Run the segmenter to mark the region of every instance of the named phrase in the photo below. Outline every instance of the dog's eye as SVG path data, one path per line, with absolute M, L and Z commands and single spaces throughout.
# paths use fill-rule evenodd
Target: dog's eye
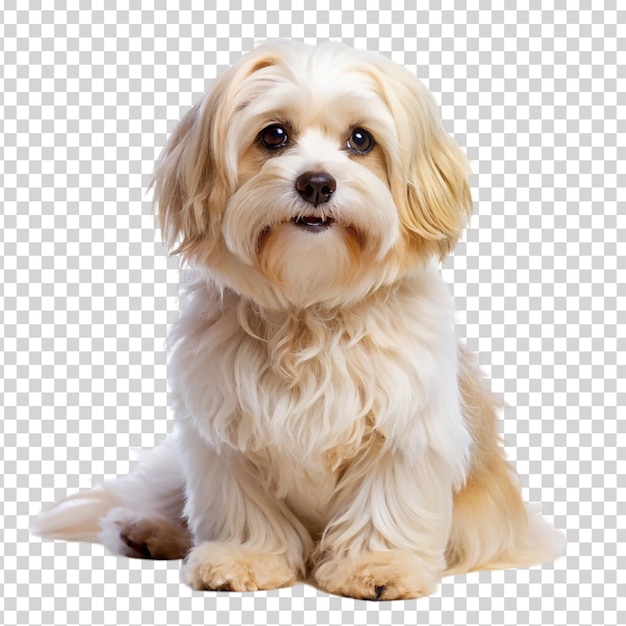
M 288 140 L 288 136 L 284 127 L 279 124 L 273 124 L 263 129 L 259 135 L 259 139 L 264 146 L 269 149 L 273 149 L 280 148 L 286 145 Z
M 371 134 L 367 131 L 361 128 L 355 128 L 352 132 L 350 137 L 347 142 L 347 148 L 359 154 L 364 154 L 370 151 L 375 146 L 375 142 Z

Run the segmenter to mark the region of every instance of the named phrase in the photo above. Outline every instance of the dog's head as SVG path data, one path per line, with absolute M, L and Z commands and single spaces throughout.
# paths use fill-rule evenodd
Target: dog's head
M 216 81 L 212 90 L 182 119 L 165 148 L 156 169 L 154 185 L 164 239 L 171 248 L 195 264 L 208 269 L 215 280 L 266 306 L 338 305 L 358 299 L 379 286 L 392 281 L 430 257 L 444 257 L 456 244 L 471 210 L 467 159 L 442 127 L 433 98 L 412 74 L 384 57 L 333 44 L 312 47 L 293 42 L 266 43 L 245 56 Z

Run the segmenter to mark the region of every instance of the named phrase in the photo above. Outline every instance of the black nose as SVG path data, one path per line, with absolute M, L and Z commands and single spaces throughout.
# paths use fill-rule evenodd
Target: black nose
M 300 175 L 296 181 L 296 188 L 304 200 L 314 205 L 316 205 L 328 202 L 336 187 L 336 179 L 326 172 L 317 172 L 309 171 Z

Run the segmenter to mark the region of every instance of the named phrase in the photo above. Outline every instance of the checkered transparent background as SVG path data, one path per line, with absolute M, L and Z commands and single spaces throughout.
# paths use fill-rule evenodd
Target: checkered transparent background
M 616 575 L 626 570 L 625 398 L 626 296 L 625 215 L 626 78 L 625 11 L 616 10 L 618 2 L 507 0 L 504 10 L 491 9 L 489 1 L 420 3 L 421 10 L 360 0 L 230 2 L 228 10 L 205 8 L 215 2 L 169 3 L 158 1 L 104 2 L 4 0 L 0 23 L 0 156 L 0 297 L 3 418 L 0 422 L 3 545 L 0 608 L 4 624 L 568 624 L 626 624 L 626 585 Z M 214 76 L 262 38 L 292 37 L 312 43 L 329 38 L 383 52 L 418 73 L 441 103 L 446 126 L 473 159 L 476 215 L 466 239 L 443 267 L 457 302 L 459 331 L 511 408 L 504 411 L 502 430 L 530 500 L 543 503 L 543 512 L 568 534 L 567 557 L 543 567 L 445 578 L 435 596 L 415 601 L 376 604 L 331 597 L 308 586 L 254 594 L 197 593 L 179 583 L 178 563 L 129 560 L 108 555 L 97 545 L 39 541 L 27 529 L 42 504 L 129 470 L 133 448 L 151 447 L 168 431 L 164 337 L 177 312 L 177 259 L 167 258 L 155 232 L 147 188 L 156 156 L 178 119 L 209 87 Z

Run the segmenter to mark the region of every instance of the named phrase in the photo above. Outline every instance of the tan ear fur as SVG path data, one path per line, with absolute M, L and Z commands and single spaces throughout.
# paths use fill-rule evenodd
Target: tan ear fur
M 415 155 L 412 169 L 409 174 L 408 197 L 401 216 L 406 227 L 421 239 L 420 245 L 430 249 L 441 259 L 454 249 L 472 213 L 472 199 L 468 182 L 469 164 L 465 156 L 454 141 L 441 128 L 434 131 L 427 139 L 430 145 Z
M 238 150 L 235 142 L 228 142 L 229 123 L 238 106 L 246 105 L 237 101 L 238 87 L 250 74 L 277 62 L 276 55 L 270 50 L 260 49 L 246 55 L 216 80 L 211 91 L 184 116 L 175 129 L 159 157 L 151 185 L 154 189 L 154 199 L 158 207 L 159 222 L 164 241 L 173 255 L 179 253 L 189 256 L 198 244 L 211 246 L 217 242 L 219 237 L 219 225 L 224 208 L 236 185 Z
M 201 113 L 206 107 L 206 97 L 190 110 L 181 120 L 170 137 L 158 160 L 152 184 L 154 188 L 154 199 L 158 206 L 159 223 L 164 241 L 172 253 L 184 252 L 199 238 L 208 232 L 209 219 L 208 202 L 208 179 L 214 176 L 215 170 L 209 159 L 208 138 L 199 130 Z
M 472 212 L 472 202 L 468 179 L 470 171 L 469 161 L 459 147 L 443 128 L 434 99 L 418 79 L 405 69 L 395 63 L 385 63 L 379 66 L 379 86 L 395 120 L 399 146 L 399 153 L 390 155 L 393 162 L 390 174 L 390 183 L 403 225 L 414 248 L 425 256 L 437 255 L 441 259 L 454 248 Z

